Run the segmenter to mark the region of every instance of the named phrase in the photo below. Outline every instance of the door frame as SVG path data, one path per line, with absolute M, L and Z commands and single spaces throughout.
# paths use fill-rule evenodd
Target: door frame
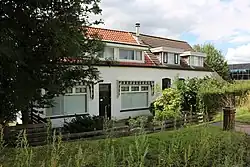
M 112 114 L 112 83 L 110 82 L 102 82 L 98 84 L 98 90 L 99 94 L 98 99 L 98 110 L 99 108 L 98 113 L 100 116 L 100 85 L 109 85 L 110 90 L 109 88 L 109 94 L 110 98 L 109 105 L 110 109 L 108 110 L 110 110 L 110 114 L 108 114 L 108 117 L 111 118 Z

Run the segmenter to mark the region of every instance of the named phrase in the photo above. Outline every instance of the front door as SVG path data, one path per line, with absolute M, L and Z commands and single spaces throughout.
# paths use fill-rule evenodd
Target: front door
M 99 116 L 105 116 L 105 113 L 108 118 L 111 118 L 111 84 L 99 84 Z

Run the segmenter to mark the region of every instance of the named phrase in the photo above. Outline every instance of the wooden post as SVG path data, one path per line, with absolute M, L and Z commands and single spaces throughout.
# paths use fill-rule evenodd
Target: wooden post
M 223 110 L 224 115 L 223 120 L 223 130 L 234 130 L 235 128 L 235 113 L 236 109 L 233 107 L 225 107 Z

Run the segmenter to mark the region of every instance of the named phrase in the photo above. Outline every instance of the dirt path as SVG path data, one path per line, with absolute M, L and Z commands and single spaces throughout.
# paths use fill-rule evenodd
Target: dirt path
M 235 130 L 239 132 L 243 132 L 249 135 L 250 135 L 250 125 L 237 122 L 235 124 Z M 223 127 L 222 126 L 222 122 L 214 122 L 216 123 L 212 123 L 212 125 L 217 126 Z

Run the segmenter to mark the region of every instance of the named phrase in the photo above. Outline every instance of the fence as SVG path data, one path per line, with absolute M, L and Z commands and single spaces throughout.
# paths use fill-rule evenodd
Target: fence
M 47 129 L 48 129 L 46 124 L 41 123 L 39 124 L 20 125 L 19 125 L 11 127 L 6 127 L 4 130 L 4 138 L 10 146 L 14 146 L 17 144 L 16 142 L 18 138 L 18 136 L 22 135 L 24 130 L 26 131 L 26 136 L 29 144 L 32 146 L 44 145 L 47 144 L 47 138 L 48 134 Z
M 113 137 L 119 137 L 132 135 L 140 130 L 140 128 L 138 127 L 122 126 L 120 127 L 115 127 L 105 130 L 98 130 L 89 132 L 75 133 L 62 134 L 62 139 L 65 140 L 75 140 L 85 138 L 98 139 L 103 138 L 112 131 L 113 131 Z M 144 129 L 145 133 L 151 133 L 158 132 L 164 129 L 167 130 L 175 128 L 180 128 L 190 124 L 198 124 L 203 123 L 204 119 L 204 115 L 199 113 L 195 115 L 185 116 L 182 118 L 174 120 L 168 120 L 164 122 L 163 126 L 150 125 L 145 127 Z
M 30 112 L 29 116 L 31 121 L 32 121 L 33 124 L 40 124 L 40 123 L 44 124 L 48 123 L 47 119 L 46 118 L 42 118 L 39 114 L 35 114 L 34 112 Z
M 17 134 L 21 132 L 22 130 L 26 129 L 27 138 L 30 145 L 33 146 L 43 145 L 47 144 L 47 140 L 52 136 L 52 131 L 47 130 L 49 127 L 45 124 L 30 124 L 32 125 L 24 126 L 20 125 L 15 127 L 9 127 L 5 129 L 5 137 L 6 141 L 11 140 L 13 140 L 13 144 L 17 138 Z M 60 134 L 63 141 L 66 141 L 82 139 L 97 139 L 104 138 L 108 135 L 106 134 L 111 134 L 111 137 L 119 137 L 132 135 L 140 130 L 140 127 L 121 126 L 119 127 L 115 127 L 104 130 L 98 130 L 89 132 L 75 133 Z M 189 124 L 198 124 L 203 122 L 203 115 L 201 114 L 196 114 L 198 115 L 185 116 L 182 118 L 174 120 L 168 120 L 164 122 L 163 126 L 156 126 L 152 124 L 149 125 L 144 128 L 144 132 L 147 133 L 151 133 L 158 132 L 164 129 L 179 128 L 184 127 Z

